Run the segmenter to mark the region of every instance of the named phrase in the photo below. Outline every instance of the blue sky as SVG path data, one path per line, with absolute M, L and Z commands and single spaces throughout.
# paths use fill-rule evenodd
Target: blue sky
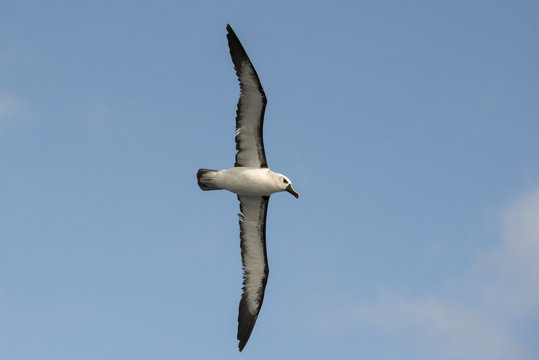
M 0 359 L 298 359 L 538 359 L 539 307 L 539 52 L 539 3 L 532 1 L 348 1 L 282 1 L 130 2 L 3 1 L 0 21 Z M 237 353 L 236 317 L 242 287 L 236 197 L 228 192 L 200 192 L 194 175 L 199 167 L 226 168 L 234 162 L 234 114 L 239 90 L 227 49 L 225 24 L 231 23 L 255 65 L 269 99 L 264 132 L 269 167 L 290 177 L 301 196 L 298 201 L 285 192 L 271 197 L 267 228 L 270 276 L 260 317 L 244 353 Z

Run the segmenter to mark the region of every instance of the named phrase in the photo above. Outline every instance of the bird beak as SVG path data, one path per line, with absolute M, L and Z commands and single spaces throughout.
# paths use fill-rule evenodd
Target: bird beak
M 290 184 L 286 187 L 286 191 L 287 191 L 297 198 L 299 198 L 299 194 L 294 190 L 291 184 Z

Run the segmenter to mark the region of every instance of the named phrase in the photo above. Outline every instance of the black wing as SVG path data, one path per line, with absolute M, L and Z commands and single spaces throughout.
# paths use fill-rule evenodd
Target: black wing
M 267 257 L 265 231 L 266 233 L 266 218 L 269 199 L 269 196 L 238 196 L 240 203 L 240 232 L 242 261 L 244 274 L 243 275 L 243 292 L 239 307 L 237 340 L 239 340 L 239 350 L 242 351 L 246 344 L 250 336 L 258 316 L 263 301 L 265 289 L 269 272 Z
M 231 57 L 239 80 L 241 92 L 237 107 L 236 126 L 236 135 L 235 139 L 237 152 L 235 162 L 235 167 L 249 167 L 266 168 L 268 167 L 266 159 L 263 141 L 263 124 L 265 108 L 267 103 L 267 99 L 255 69 L 238 38 L 230 25 L 227 25 L 227 36 Z

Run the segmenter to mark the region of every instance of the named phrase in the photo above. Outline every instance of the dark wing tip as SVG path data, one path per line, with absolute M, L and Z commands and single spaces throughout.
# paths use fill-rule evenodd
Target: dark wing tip
M 228 37 L 233 37 L 237 39 L 237 36 L 232 27 L 228 24 L 227 24 L 226 28 L 228 33 L 227 36 Z
M 244 294 L 240 302 L 238 318 L 238 329 L 237 338 L 239 341 L 238 347 L 240 352 L 241 352 L 247 343 L 253 330 L 255 324 L 258 316 L 258 314 L 254 315 L 250 313 L 248 306 L 247 301 L 245 294 Z
M 227 37 L 230 53 L 237 72 L 240 70 L 242 62 L 247 62 L 252 65 L 248 56 L 245 50 L 236 34 L 230 25 L 227 25 Z
M 226 28 L 229 33 L 225 35 L 228 41 L 228 47 L 230 51 L 230 56 L 236 70 L 236 74 L 240 77 L 240 73 L 239 72 L 241 68 L 241 64 L 245 62 L 252 68 L 258 82 L 260 84 L 260 81 L 252 63 L 240 40 L 230 25 L 227 25 Z M 259 85 L 259 87 L 263 95 L 262 85 Z

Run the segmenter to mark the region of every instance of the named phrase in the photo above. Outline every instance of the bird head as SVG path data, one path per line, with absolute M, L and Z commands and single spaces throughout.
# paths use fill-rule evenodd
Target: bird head
M 281 190 L 279 191 L 286 191 L 290 193 L 297 198 L 299 198 L 299 194 L 295 191 L 290 180 L 285 176 L 281 174 L 276 174 L 278 178 L 278 180 L 279 186 Z

